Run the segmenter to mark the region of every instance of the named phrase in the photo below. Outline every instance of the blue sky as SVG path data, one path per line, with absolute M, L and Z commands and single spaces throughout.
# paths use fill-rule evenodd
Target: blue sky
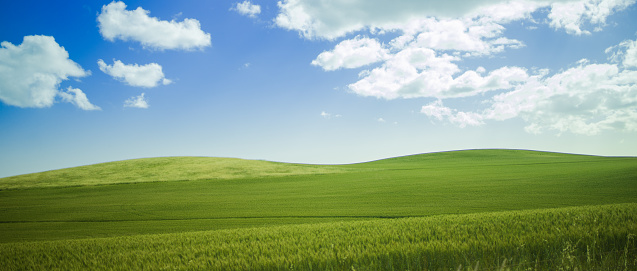
M 162 156 L 212 156 L 306 163 L 350 163 L 418 153 L 475 148 L 513 148 L 601 155 L 637 155 L 637 6 L 635 0 L 512 1 L 316 1 L 303 0 L 253 1 L 23 1 L 3 2 L 0 15 L 0 177 L 117 160 Z

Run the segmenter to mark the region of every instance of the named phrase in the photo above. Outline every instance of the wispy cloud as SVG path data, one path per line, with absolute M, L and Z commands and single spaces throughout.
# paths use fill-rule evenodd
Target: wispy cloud
M 327 119 L 335 118 L 339 118 L 343 116 L 339 114 L 334 114 L 328 113 L 324 111 L 322 111 L 320 115 L 324 118 Z
M 421 109 L 421 113 L 434 118 L 440 121 L 447 121 L 460 127 L 463 128 L 467 126 L 479 126 L 485 123 L 482 121 L 484 117 L 477 113 L 469 112 L 464 112 L 449 108 L 443 105 L 442 101 L 438 100 L 422 107 Z
M 68 87 L 67 92 L 61 92 L 58 94 L 62 97 L 63 101 L 71 103 L 84 110 L 101 110 L 101 108 L 90 103 L 87 97 L 82 90 L 76 88 Z
M 551 8 L 547 18 L 550 20 L 550 26 L 556 29 L 563 28 L 567 33 L 575 35 L 591 35 L 590 31 L 581 29 L 584 24 L 588 23 L 596 26 L 595 31 L 600 31 L 606 22 L 606 18 L 616 12 L 622 10 L 635 3 L 637 0 L 579 0 L 581 1 L 559 2 L 551 4 Z
M 610 47 L 619 50 L 610 59 L 619 59 L 617 63 L 591 63 L 585 59 L 578 61 L 576 66 L 549 76 L 548 71 L 543 70 L 530 77 L 522 84 L 516 86 L 512 91 L 504 92 L 484 101 L 488 108 L 471 112 L 463 112 L 447 107 L 439 100 L 422 107 L 421 112 L 431 118 L 464 127 L 484 124 L 488 120 L 505 120 L 515 118 L 520 118 L 527 123 L 525 130 L 530 133 L 536 134 L 554 130 L 559 133 L 570 132 L 576 134 L 595 135 L 607 130 L 637 131 L 637 71 L 633 70 L 633 61 L 637 60 L 637 54 L 633 55 L 633 41 L 623 41 L 620 46 Z
M 124 107 L 140 108 L 145 109 L 149 107 L 148 101 L 145 97 L 145 93 L 140 94 L 142 95 L 132 97 L 124 101 Z
M 247 0 L 241 3 L 237 3 L 230 9 L 236 11 L 241 14 L 247 16 L 251 18 L 256 18 L 258 14 L 262 13 L 261 12 L 261 8 L 259 5 L 253 4 L 249 1 Z

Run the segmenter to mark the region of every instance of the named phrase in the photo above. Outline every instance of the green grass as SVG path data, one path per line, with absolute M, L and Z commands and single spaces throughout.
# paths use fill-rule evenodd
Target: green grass
M 7 251 L 29 255 L 37 250 L 60 249 L 88 257 L 75 246 L 62 249 L 67 244 L 83 244 L 87 242 L 150 242 L 155 239 L 161 249 L 180 251 L 183 247 L 177 241 L 159 244 L 176 236 L 193 239 L 208 236 L 222 235 L 229 239 L 211 246 L 241 241 L 232 237 L 252 232 L 275 231 L 310 228 L 317 231 L 343 225 L 392 225 L 382 231 L 391 231 L 393 222 L 418 220 L 473 219 L 473 232 L 480 233 L 483 228 L 480 224 L 498 215 L 491 212 L 520 211 L 500 214 L 515 215 L 539 209 L 630 203 L 637 203 L 637 157 L 602 157 L 515 150 L 471 150 L 415 155 L 349 165 L 306 165 L 219 158 L 179 157 L 140 159 L 100 164 L 0 179 L 0 244 L 5 243 L 0 259 L 9 257 Z M 368 259 L 337 266 L 332 260 L 287 261 L 287 256 L 273 262 L 260 265 L 259 269 L 292 264 L 316 267 L 335 266 L 339 269 L 363 269 L 367 266 L 376 266 L 373 259 L 391 259 L 400 271 L 408 261 L 418 267 L 432 267 L 419 260 L 422 255 L 434 256 L 421 247 L 416 254 L 392 251 L 390 256 L 356 256 L 354 252 L 349 258 Z M 603 243 L 588 244 L 602 247 L 617 258 L 627 243 L 628 234 L 635 234 L 635 216 L 622 216 L 606 224 L 624 227 L 619 235 L 606 230 L 599 233 L 612 236 Z M 487 245 L 482 253 L 471 249 L 467 261 L 453 260 L 451 265 L 485 263 L 475 253 L 492 255 Z M 567 244 L 580 246 L 577 241 L 559 237 L 550 249 L 566 249 Z M 572 216 L 550 216 L 548 223 L 571 223 Z M 599 209 L 603 213 L 613 208 L 634 210 L 635 206 L 629 204 Z M 518 256 L 486 256 L 493 263 Z M 164 259 L 170 267 L 188 267 L 173 259 Z M 409 239 L 413 246 L 423 246 L 419 236 Z M 514 260 L 521 263 L 539 256 L 534 254 Z M 226 261 L 239 261 L 240 257 L 230 253 Z M 120 253 L 134 253 L 140 249 L 128 244 L 129 250 Z M 619 243 L 609 250 L 605 247 L 611 239 Z M 139 264 L 135 259 L 122 259 L 123 263 Z M 533 236 L 554 237 L 545 231 Z M 534 228 L 539 221 L 530 221 L 526 227 Z M 58 264 L 68 261 L 63 256 L 60 261 L 50 260 Z M 381 253 L 387 247 L 379 246 L 376 253 Z M 106 254 L 116 245 L 107 245 Z M 469 235 L 462 243 L 474 240 Z M 361 247 L 357 245 L 351 248 L 360 252 Z M 409 245 L 401 239 L 396 244 Z M 536 243 L 537 251 L 541 250 L 541 244 Z M 496 232 L 494 243 L 501 233 Z M 199 262 L 196 267 L 208 266 Z
M 9 177 L 0 179 L 0 190 L 21 189 L 52 187 L 85 186 L 149 182 L 207 180 L 222 179 L 220 180 L 247 178 L 336 173 L 345 170 L 331 166 L 319 166 L 315 165 L 280 163 L 257 160 L 248 160 L 232 158 L 192 157 L 163 157 L 161 158 L 152 158 L 128 160 L 98 164 Z
M 196 232 L 109 238 L 0 244 L 0 254 L 3 260 L 0 270 L 128 270 L 132 269 L 157 270 L 465 270 L 635 270 L 637 266 L 637 243 L 634 238 L 637 231 L 637 203 L 601 206 L 437 216 L 418 218 L 382 219 L 371 221 L 338 222 L 314 224 Z

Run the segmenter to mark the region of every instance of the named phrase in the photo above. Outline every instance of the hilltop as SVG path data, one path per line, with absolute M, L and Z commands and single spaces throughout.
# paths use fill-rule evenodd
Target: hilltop
M 189 157 L 176 157 L 137 159 L 78 167 L 0 179 L 0 213 L 0 232 L 6 233 L 0 240 L 32 240 L 158 233 L 368 219 L 408 217 L 577 206 L 637 202 L 637 157 L 603 157 L 517 150 L 469 150 L 412 155 L 355 164 L 335 165 L 312 165 L 223 158 Z
M 356 171 L 387 170 L 427 168 L 439 169 L 459 166 L 465 168 L 493 165 L 498 166 L 544 163 L 570 163 L 592 161 L 598 161 L 605 157 L 525 150 L 495 149 L 479 149 L 428 153 L 396 157 L 360 163 L 339 165 L 327 165 L 288 163 L 232 158 L 200 157 L 164 157 L 135 159 L 103 163 L 8 177 L 0 178 L 0 190 L 51 187 L 83 186 L 152 182 L 208 180 L 219 180 L 306 175 L 341 173 Z
M 223 180 L 272 176 L 270 177 L 311 174 L 323 174 L 341 172 L 345 169 L 326 166 L 272 162 L 260 160 L 249 160 L 233 158 L 198 157 L 161 157 L 157 158 L 146 158 L 118 161 L 42 172 L 8 177 L 0 179 L 0 190 L 45 187 L 83 186 L 117 184 L 151 182 L 210 180 Z
M 510 264 L 515 267 L 534 270 L 582 269 L 627 270 L 634 267 L 637 190 L 637 157 L 604 157 L 520 150 L 486 149 L 419 154 L 345 165 L 314 165 L 209 157 L 169 157 L 126 160 L 17 176 L 0 179 L 0 258 L 11 269 L 88 269 L 120 266 L 157 269 L 254 269 L 259 270 L 302 269 L 369 270 L 388 269 L 457 269 L 459 265 L 492 269 Z M 308 253 L 295 255 L 298 250 Z

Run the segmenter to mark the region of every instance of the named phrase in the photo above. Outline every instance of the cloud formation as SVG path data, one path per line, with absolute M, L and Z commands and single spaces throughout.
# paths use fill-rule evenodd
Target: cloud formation
M 170 49 L 177 49 L 186 50 L 201 49 L 211 45 L 211 41 L 210 34 L 202 31 L 199 21 L 195 19 L 185 19 L 181 22 L 160 20 L 158 18 L 149 16 L 150 11 L 145 10 L 140 7 L 134 10 L 126 10 L 127 5 L 120 1 L 116 1 L 104 6 L 97 19 L 100 33 L 106 39 L 110 41 L 117 39 L 126 41 L 131 40 L 140 42 L 144 47 L 161 50 Z
M 533 75 L 510 91 L 499 94 L 482 102 L 488 105 L 487 109 L 470 112 L 462 112 L 444 106 L 440 100 L 421 107 L 421 112 L 431 118 L 451 123 L 460 127 L 480 125 L 489 120 L 500 121 L 519 117 L 527 123 L 525 130 L 530 133 L 538 134 L 548 131 L 554 131 L 560 134 L 566 132 L 585 135 L 595 135 L 607 130 L 637 131 L 637 72 L 632 65 L 633 57 L 621 57 L 622 62 L 614 63 L 591 64 L 585 59 L 579 61 L 577 66 L 548 76 L 548 70 L 543 70 Z M 625 50 L 617 54 L 627 56 L 629 51 L 633 50 L 633 41 L 625 41 L 620 44 Z
M 166 85 L 171 83 L 172 80 L 166 79 L 162 70 L 162 66 L 156 63 L 150 63 L 145 65 L 133 64 L 125 64 L 118 60 L 114 60 L 114 64 L 110 65 L 106 64 L 103 60 L 99 59 L 98 63 L 100 70 L 116 79 L 126 83 L 131 86 L 140 87 L 145 87 L 149 88 L 158 86 L 160 84 Z
M 328 113 L 324 111 L 322 111 L 320 115 L 324 118 L 327 119 L 329 119 L 333 117 L 335 118 L 339 118 L 343 116 L 339 114 L 334 115 L 330 113 Z
M 626 69 L 620 69 L 617 64 L 590 64 L 585 61 L 580 61 L 580 65 L 548 77 L 541 75 L 533 76 L 523 85 L 518 86 L 515 90 L 494 96 L 489 102 L 491 106 L 480 114 L 486 119 L 502 120 L 520 117 L 528 123 L 524 130 L 531 133 L 541 133 L 545 131 L 570 132 L 577 134 L 594 135 L 606 130 L 612 129 L 630 131 L 637 131 L 637 71 Z
M 388 58 L 384 64 L 370 71 L 363 71 L 360 75 L 360 80 L 347 86 L 358 95 L 389 99 L 426 97 L 447 98 L 472 96 L 489 91 L 501 89 L 509 89 L 521 82 L 525 81 L 528 76 L 524 69 L 517 67 L 504 67 L 493 71 L 486 75 L 484 68 L 466 71 L 460 74 L 460 69 L 454 62 L 459 58 L 445 54 L 439 55 L 433 50 L 426 48 L 411 47 L 402 50 Z
M 146 98 L 145 97 L 145 93 L 140 94 L 142 95 L 132 97 L 124 101 L 124 107 L 140 108 L 145 109 L 149 107 L 149 105 Z
M 517 67 L 503 67 L 485 74 L 485 68 L 462 71 L 456 63 L 467 57 L 487 56 L 499 53 L 507 49 L 516 49 L 525 46 L 523 42 L 503 36 L 505 28 L 503 24 L 529 17 L 541 5 L 528 1 L 517 1 L 501 3 L 494 1 L 487 1 L 468 9 L 458 18 L 438 18 L 426 16 L 449 12 L 455 14 L 456 10 L 444 3 L 430 4 L 420 1 L 399 1 L 396 6 L 409 7 L 417 10 L 430 8 L 434 5 L 440 5 L 440 11 L 425 12 L 421 15 L 416 14 L 411 10 L 395 10 L 396 14 L 391 15 L 392 7 L 387 11 L 368 5 L 368 1 L 335 2 L 318 4 L 297 0 L 280 3 L 282 11 L 277 20 L 286 16 L 286 8 L 296 7 L 302 9 L 289 12 L 303 13 L 306 7 L 324 8 L 328 6 L 338 10 L 348 10 L 344 6 L 359 5 L 363 13 L 375 14 L 384 13 L 381 17 L 372 16 L 360 19 L 364 24 L 351 26 L 352 31 L 369 28 L 372 36 L 389 32 L 401 33 L 386 44 L 382 44 L 377 38 L 359 36 L 341 41 L 331 50 L 320 53 L 311 64 L 322 67 L 326 71 L 357 68 L 380 62 L 380 66 L 360 72 L 358 81 L 347 85 L 351 90 L 360 95 L 389 99 L 402 98 L 431 97 L 441 98 L 464 97 L 499 89 L 510 89 L 528 77 L 525 69 Z M 335 33 L 299 28 L 310 27 L 299 21 L 285 21 L 295 24 L 300 32 L 308 38 L 320 37 L 329 39 L 344 35 L 347 31 Z M 309 21 L 322 21 L 330 16 L 343 17 L 343 21 L 333 22 L 347 25 L 350 16 L 356 17 L 360 15 L 358 11 L 351 14 L 320 12 L 313 9 L 307 16 L 315 13 L 321 15 Z M 406 17 L 393 16 L 397 14 L 412 14 Z M 390 16 L 392 20 L 382 20 L 382 16 Z M 484 5 L 488 2 L 497 3 L 493 5 Z
M 534 11 L 540 8 L 550 8 L 549 24 L 556 29 L 563 28 L 570 34 L 580 35 L 591 32 L 581 29 L 582 25 L 586 23 L 603 26 L 608 16 L 635 3 L 635 0 L 522 0 L 489 0 L 467 1 L 458 0 L 438 1 L 425 1 L 413 0 L 391 1 L 376 0 L 360 1 L 324 1 L 302 0 L 285 0 L 278 3 L 280 11 L 274 22 L 280 27 L 290 30 L 298 31 L 302 36 L 309 39 L 320 38 L 332 40 L 361 30 L 390 29 L 407 29 L 411 21 L 427 18 L 462 18 L 479 17 L 500 20 L 516 20 L 523 16 L 529 16 Z
M 278 3 L 280 11 L 274 22 L 278 27 L 298 32 L 305 39 L 334 40 L 345 37 L 331 50 L 325 50 L 311 63 L 328 71 L 373 66 L 359 72 L 359 78 L 347 87 L 358 95 L 387 99 L 410 98 L 435 98 L 436 101 L 423 106 L 420 112 L 433 119 L 462 127 L 484 125 L 489 121 L 520 118 L 527 123 L 526 131 L 533 133 L 552 131 L 591 135 L 610 129 L 637 131 L 637 50 L 637 41 L 625 41 L 606 50 L 612 63 L 592 64 L 583 59 L 577 66 L 549 76 L 549 71 L 512 66 L 494 67 L 489 71 L 481 66 L 475 69 L 461 68 L 458 64 L 470 58 L 492 57 L 507 50 L 514 50 L 526 46 L 523 41 L 505 36 L 506 25 L 518 21 L 535 25 L 544 24 L 551 28 L 572 35 L 586 35 L 603 29 L 609 16 L 634 4 L 637 0 L 546 0 L 411 1 L 332 1 L 284 0 Z M 488 108 L 470 112 L 461 111 L 444 106 L 442 100 L 451 98 L 484 96 L 488 93 L 498 93 L 482 102 Z
M 464 112 L 449 108 L 444 106 L 441 100 L 436 101 L 422 107 L 420 112 L 439 121 L 446 121 L 463 128 L 467 126 L 479 126 L 485 123 L 481 120 L 484 118 L 480 114 L 471 112 Z
M 608 54 L 610 54 L 609 59 L 613 62 L 617 63 L 621 63 L 624 67 L 631 68 L 637 67 L 637 41 L 630 40 L 626 40 L 617 45 L 609 47 L 604 51 Z
M 90 103 L 86 95 L 81 90 L 76 88 L 68 87 L 67 92 L 60 92 L 59 95 L 63 100 L 63 101 L 71 103 L 84 110 L 101 110 L 101 108 Z
M 31 107 L 38 108 L 49 107 L 53 105 L 57 96 L 61 97 L 63 101 L 70 102 L 85 110 L 92 110 L 97 108 L 89 103 L 82 90 L 69 88 L 67 92 L 63 92 L 58 89 L 61 82 L 67 80 L 71 77 L 80 78 L 90 75 L 90 71 L 85 71 L 80 65 L 70 59 L 67 51 L 57 43 L 52 36 L 25 36 L 21 45 L 16 45 L 5 41 L 1 43 L 0 54 L 0 100 L 6 104 L 19 107 Z
M 388 57 L 389 51 L 388 49 L 383 48 L 377 40 L 364 37 L 356 37 L 356 38 L 344 41 L 336 45 L 334 49 L 330 51 L 325 51 L 318 55 L 316 59 L 312 61 L 311 65 L 319 66 L 327 71 L 336 70 L 342 68 L 356 68 L 368 65 L 382 60 Z
M 333 40 L 351 33 L 367 29 L 371 30 L 380 29 L 405 29 L 414 20 L 436 17 L 441 18 L 460 18 L 474 15 L 481 12 L 484 17 L 503 15 L 497 19 L 508 19 L 512 16 L 517 16 L 530 13 L 541 5 L 546 5 L 547 1 L 514 1 L 492 0 L 470 1 L 457 0 L 441 1 L 425 1 L 413 0 L 391 1 L 376 0 L 360 1 L 324 1 L 302 0 L 285 0 L 278 3 L 280 11 L 275 20 L 275 24 L 285 29 L 297 31 L 304 37 L 309 39 L 320 38 Z M 483 12 L 485 9 L 492 9 L 491 12 Z M 515 9 L 516 13 L 512 13 L 511 9 Z
M 547 17 L 550 21 L 550 26 L 557 29 L 562 28 L 568 33 L 573 35 L 592 34 L 587 30 L 580 29 L 586 22 L 597 26 L 595 31 L 599 31 L 605 25 L 607 17 L 616 12 L 622 10 L 635 3 L 637 0 L 581 0 L 572 2 L 560 3 L 555 3 L 551 4 L 551 10 Z
M 261 9 L 260 5 L 253 4 L 249 1 L 247 0 L 245 1 L 240 3 L 236 3 L 231 10 L 234 10 L 243 15 L 247 16 L 251 18 L 256 18 L 259 13 L 260 15 Z

